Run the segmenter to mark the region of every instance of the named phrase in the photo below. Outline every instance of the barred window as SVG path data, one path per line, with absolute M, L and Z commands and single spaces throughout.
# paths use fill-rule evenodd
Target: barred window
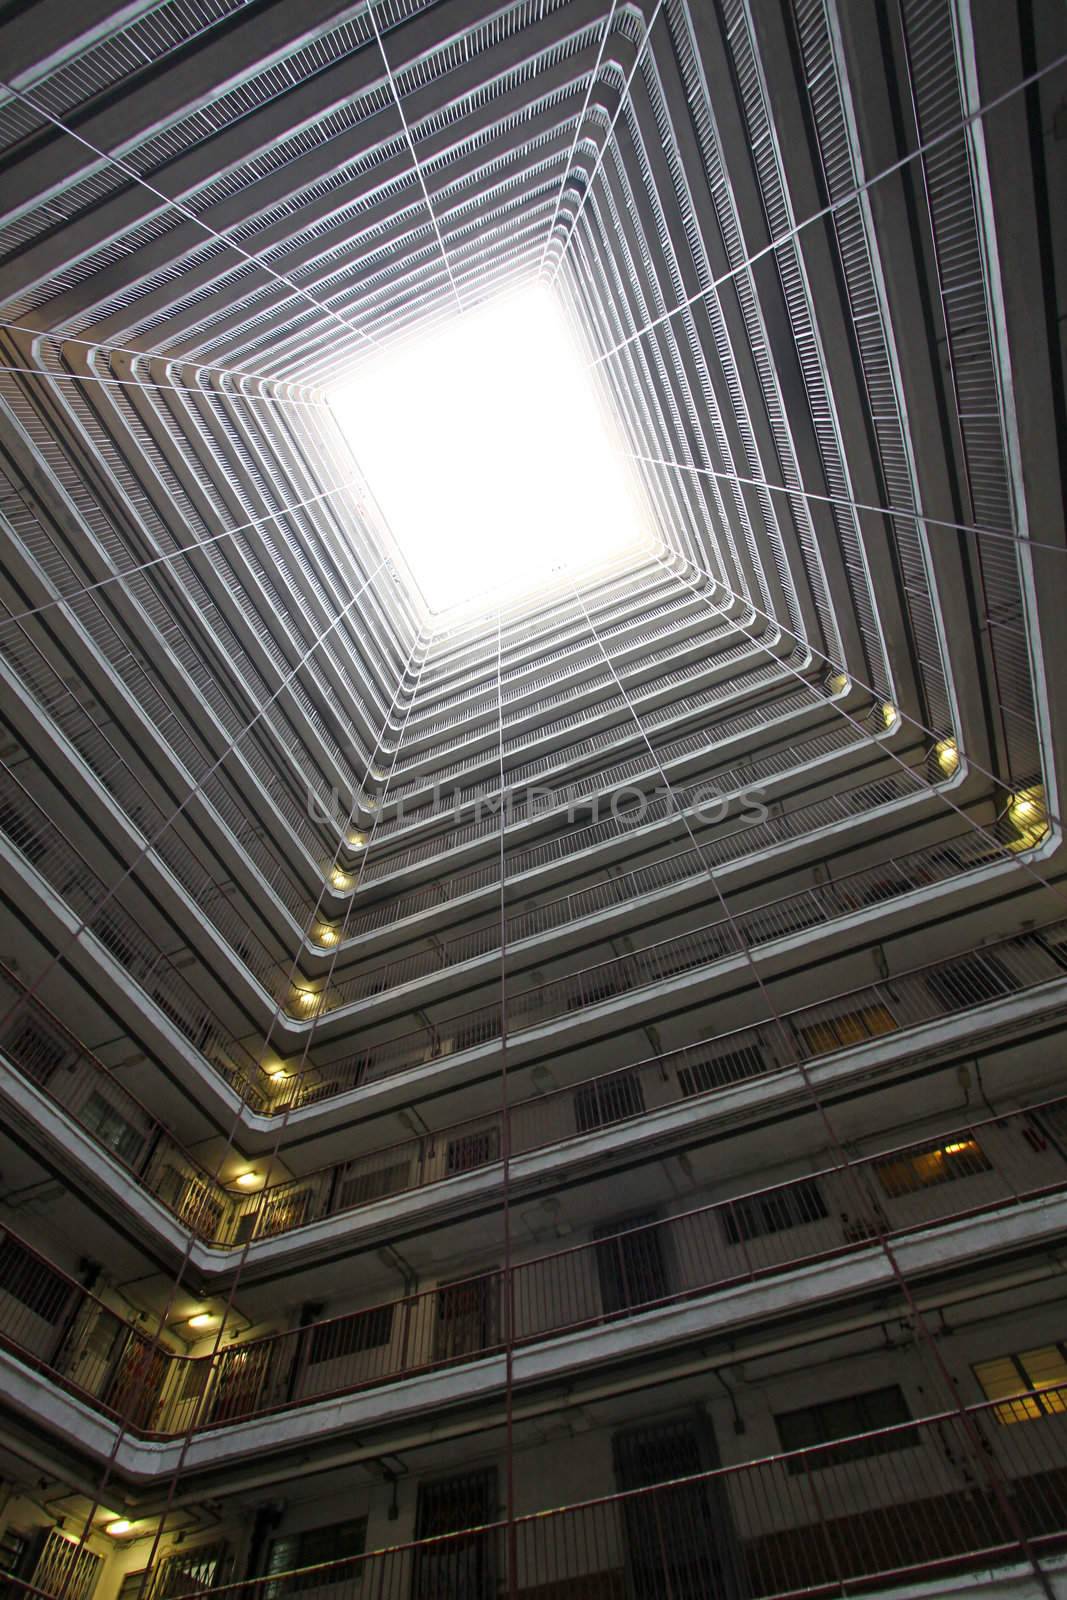
M 995 1407 L 994 1414 L 1000 1424 L 1007 1425 L 1067 1411 L 1067 1344 L 1056 1343 L 976 1364 L 973 1370 L 987 1400 L 1006 1400 Z M 1038 1391 L 1031 1394 L 1020 1394 L 1025 1390 Z
M 843 1439 L 850 1441 L 834 1451 L 820 1452 L 788 1463 L 789 1473 L 794 1474 L 826 1468 L 849 1461 L 911 1447 L 918 1443 L 917 1429 L 904 1429 L 885 1435 L 874 1432 L 910 1420 L 911 1414 L 899 1385 L 891 1385 L 852 1396 L 821 1402 L 776 1415 L 774 1419 L 784 1451 L 790 1451 Z M 874 1433 L 874 1437 L 854 1439 L 850 1436 Z

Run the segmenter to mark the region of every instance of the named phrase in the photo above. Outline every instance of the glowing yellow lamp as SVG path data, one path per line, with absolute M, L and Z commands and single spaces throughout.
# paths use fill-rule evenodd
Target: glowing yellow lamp
M 959 747 L 953 738 L 946 738 L 938 742 L 935 746 L 935 753 L 939 766 L 946 775 L 951 775 L 957 771 L 960 763 Z

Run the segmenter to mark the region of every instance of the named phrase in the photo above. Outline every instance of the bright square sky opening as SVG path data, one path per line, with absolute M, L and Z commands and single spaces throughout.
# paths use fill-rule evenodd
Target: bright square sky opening
M 336 395 L 333 402 L 359 464 L 431 611 L 438 612 L 483 594 L 536 585 L 561 567 L 578 567 L 632 554 L 634 561 L 654 544 L 642 490 L 555 294 L 541 285 L 500 297 L 369 359 L 355 382 Z

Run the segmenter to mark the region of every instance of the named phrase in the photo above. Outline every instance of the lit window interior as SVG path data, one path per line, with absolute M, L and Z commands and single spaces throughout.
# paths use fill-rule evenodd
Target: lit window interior
M 356 380 L 332 398 L 359 465 L 430 610 L 438 612 L 482 594 L 535 584 L 558 569 L 638 554 L 654 545 L 639 483 L 558 300 L 547 287 L 537 286 L 509 294 L 450 318 L 438 328 L 370 357 Z

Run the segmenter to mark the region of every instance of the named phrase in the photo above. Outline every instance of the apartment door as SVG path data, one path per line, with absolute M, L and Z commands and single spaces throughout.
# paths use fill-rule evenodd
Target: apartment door
M 495 1533 L 485 1532 L 485 1525 L 497 1519 L 497 1476 L 494 1467 L 419 1485 L 417 1498 L 415 1540 L 429 1540 L 470 1529 L 471 1533 L 413 1553 L 411 1600 L 492 1600 L 496 1593 Z
M 613 1313 L 661 1299 L 669 1293 L 667 1269 L 664 1248 L 663 1229 L 648 1226 L 656 1220 L 652 1213 L 631 1217 L 595 1230 L 593 1237 L 597 1242 L 595 1254 L 603 1311 Z
M 152 1426 L 169 1364 L 169 1355 L 132 1330 L 119 1357 L 116 1369 L 102 1396 L 105 1403 L 116 1412 L 133 1428 L 147 1428 Z
M 212 1422 L 220 1422 L 253 1414 L 269 1402 L 269 1385 L 275 1362 L 282 1363 L 289 1351 L 290 1341 L 278 1341 L 222 1351 L 215 1359 L 215 1375 L 213 1392 L 209 1407 L 209 1417 Z
M 498 1274 L 490 1273 L 483 1276 L 440 1286 L 436 1296 L 436 1314 L 434 1334 L 434 1359 L 445 1360 L 481 1353 L 495 1346 L 499 1339 L 498 1324 Z
M 725 1496 L 715 1483 L 682 1484 L 623 1501 L 621 1517 L 626 1551 L 627 1594 L 634 1600 L 725 1600 L 740 1593 L 734 1535 Z M 615 1477 L 619 1491 L 636 1490 L 705 1472 L 717 1464 L 714 1436 L 705 1418 L 699 1416 L 633 1429 L 617 1434 L 612 1442 Z

